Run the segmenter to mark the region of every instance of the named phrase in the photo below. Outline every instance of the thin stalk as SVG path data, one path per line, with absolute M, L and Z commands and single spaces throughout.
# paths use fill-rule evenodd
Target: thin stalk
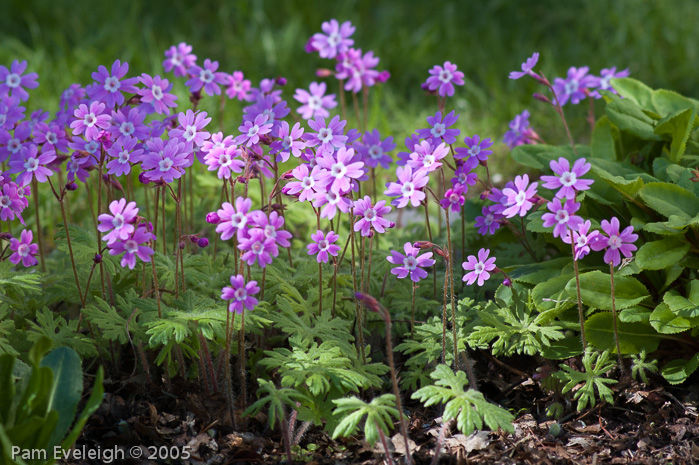
M 412 286 L 411 313 L 411 338 L 414 338 L 414 329 L 415 311 L 416 289 L 416 283 L 412 282 L 411 281 Z
M 369 293 L 369 289 L 371 280 L 371 272 L 373 244 L 373 239 L 374 235 L 372 234 L 370 238 L 369 245 L 369 252 L 367 270 L 367 274 L 364 291 Z
M 46 272 L 44 250 L 39 211 L 38 188 L 38 182 L 34 176 L 32 179 L 32 188 L 34 192 L 35 215 L 36 219 L 37 235 L 37 239 L 41 261 L 41 268 L 42 272 Z
M 244 335 L 245 329 L 245 314 L 244 311 L 241 315 L 241 327 L 239 333 L 239 337 L 238 346 L 240 366 L 239 365 L 240 387 L 240 394 L 243 409 L 247 409 L 246 380 L 246 360 Z M 243 424 L 243 432 L 246 428 L 246 423 L 244 419 Z
M 67 218 L 64 204 L 64 200 L 62 196 L 57 198 L 60 204 L 63 221 L 64 228 L 66 232 L 66 238 L 73 271 L 74 277 L 79 295 L 81 299 L 81 311 L 85 306 L 85 302 L 86 296 L 84 299 L 83 297 L 74 257 L 74 254 L 72 248 L 72 244 L 68 227 Z M 50 183 L 50 177 L 49 180 Z
M 353 288 L 355 295 L 357 292 L 356 262 L 355 251 L 354 217 L 352 212 L 350 212 L 350 231 L 351 243 L 352 265 Z M 364 350 L 363 328 L 362 313 L 360 309 L 359 302 L 356 302 L 355 306 L 356 314 L 356 319 L 358 331 L 358 342 L 360 346 L 360 351 L 363 363 L 366 363 L 366 358 Z
M 428 209 L 427 200 L 426 198 L 423 207 L 424 205 L 425 216 L 428 235 L 430 242 L 433 242 L 432 232 L 431 229 Z M 433 295 L 436 299 L 436 267 L 433 267 Z
M 154 260 L 155 262 L 154 255 L 151 259 L 153 279 L 154 281 L 154 292 L 156 296 L 156 298 L 158 309 L 158 314 L 159 318 L 162 318 L 161 305 L 160 296 L 160 292 L 157 279 L 157 275 Z
M 388 446 L 387 439 L 385 435 L 378 422 L 375 422 L 375 425 L 379 433 L 380 439 L 385 452 L 387 461 L 389 465 L 395 465 L 392 456 L 391 452 Z M 410 452 L 406 450 L 406 456 Z
M 332 318 L 335 318 L 336 314 L 336 307 L 337 285 L 337 276 L 338 264 L 337 260 L 333 257 L 333 264 L 334 268 L 333 277 L 333 297 L 332 314 Z
M 289 426 L 286 421 L 283 417 L 283 413 L 279 420 L 282 433 L 285 450 L 289 463 L 292 464 L 294 463 L 291 449 L 291 440 L 289 436 Z
M 104 145 L 100 143 L 100 158 L 98 166 L 98 206 L 97 210 L 98 214 L 102 211 L 102 192 L 103 170 L 105 155 Z M 106 300 L 105 286 L 104 271 L 104 267 L 103 262 L 100 262 L 100 276 L 102 296 L 103 300 Z M 98 249 L 102 239 L 101 232 L 97 228 L 97 239 Z
M 619 363 L 621 372 L 625 372 L 625 370 L 621 353 L 618 333 L 617 322 L 617 315 L 615 301 L 615 294 L 614 271 L 614 267 L 612 263 L 610 263 L 611 292 L 612 305 L 613 321 L 613 327 L 618 358 Z
M 569 230 L 571 241 L 572 252 L 573 254 L 574 272 L 576 281 L 577 299 L 579 318 L 581 332 L 581 336 L 583 351 L 585 351 L 587 346 L 586 339 L 585 329 L 584 324 L 584 317 L 581 294 L 578 265 L 577 260 L 575 256 L 575 243 L 573 239 L 573 235 L 572 230 Z
M 162 246 L 163 255 L 167 256 L 166 247 L 166 236 L 165 205 L 166 191 L 165 186 L 161 187 L 162 209 L 162 230 L 163 248 Z

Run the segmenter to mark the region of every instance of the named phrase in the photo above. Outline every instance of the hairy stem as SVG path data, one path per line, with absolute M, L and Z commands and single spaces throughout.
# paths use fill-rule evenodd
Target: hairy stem
M 618 358 L 620 369 L 622 373 L 625 371 L 621 352 L 620 347 L 617 324 L 617 315 L 615 301 L 615 295 L 614 272 L 614 267 L 612 263 L 610 263 L 611 292 L 612 305 L 613 327 Z

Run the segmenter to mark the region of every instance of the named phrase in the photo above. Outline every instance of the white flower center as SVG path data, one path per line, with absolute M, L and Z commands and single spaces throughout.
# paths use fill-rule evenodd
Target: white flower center
M 606 90 L 610 88 L 611 87 L 610 82 L 610 81 L 613 76 L 609 73 L 608 75 L 601 78 L 599 83 L 599 87 L 604 90 Z
M 452 73 L 448 70 L 444 69 L 440 73 L 438 78 L 441 82 L 446 83 L 450 82 L 451 81 L 453 77 Z
M 414 191 L 414 186 L 412 182 L 407 182 L 402 185 L 401 189 L 401 193 L 405 196 L 412 196 L 412 195 Z
M 372 159 L 378 159 L 382 157 L 383 155 L 383 151 L 380 146 L 376 145 L 374 145 L 370 147 L 368 151 L 369 155 Z
M 481 274 L 485 269 L 485 265 L 481 262 L 479 262 L 475 265 L 474 270 L 474 272 L 477 274 Z
M 411 256 L 406 256 L 403 262 L 404 266 L 404 267 L 410 271 L 416 270 L 417 266 L 417 260 L 415 257 Z
M 313 111 L 317 110 L 321 108 L 321 98 L 317 96 L 313 95 L 312 94 L 308 100 L 307 104 Z
M 262 242 L 258 241 L 257 241 L 252 244 L 251 249 L 251 250 L 254 254 L 259 255 L 263 253 L 264 251 L 264 246 Z
M 445 129 L 445 125 L 441 123 L 436 123 L 432 128 L 430 132 L 434 137 L 439 138 L 443 135 L 444 135 L 446 131 Z
M 15 73 L 10 73 L 6 78 L 5 82 L 7 86 L 11 88 L 18 88 L 21 82 L 21 79 L 19 75 Z
M 560 181 L 563 186 L 568 187 L 572 186 L 577 182 L 577 178 L 574 172 L 566 171 L 561 176 Z
M 246 225 L 247 219 L 246 215 L 240 213 L 236 213 L 231 216 L 231 225 L 235 228 L 241 228 Z
M 83 122 L 87 127 L 91 127 L 94 126 L 97 120 L 94 114 L 95 113 L 88 113 L 84 118 Z
M 344 177 L 347 172 L 347 169 L 343 163 L 336 163 L 331 166 L 331 175 L 336 178 L 340 179 L 340 178 Z
M 266 225 L 264 229 L 264 231 L 265 237 L 270 238 L 276 238 L 277 236 L 276 228 L 274 226 L 270 225 Z
M 330 46 L 334 48 L 335 47 L 339 44 L 341 40 L 341 35 L 337 32 L 332 32 L 328 37 L 327 41 Z
M 2 195 L 4 196 L 0 196 L 0 207 L 7 208 L 9 208 L 10 204 L 11 204 L 10 200 L 9 195 Z
M 20 141 L 17 139 L 11 139 L 8 143 L 8 150 L 10 150 L 10 152 L 14 154 L 18 152 L 22 146 Z
M 368 208 L 365 212 L 364 214 L 364 218 L 368 221 L 373 222 L 377 217 L 376 211 L 372 208 Z
M 121 85 L 117 77 L 112 76 L 105 79 L 104 88 L 106 90 L 112 93 L 117 92 Z
M 192 141 L 195 138 L 196 134 L 196 127 L 190 125 L 185 128 L 185 132 L 183 134 L 184 139 L 188 142 Z
M 32 172 L 36 170 L 37 169 L 39 164 L 37 159 L 32 157 L 30 157 L 24 164 L 24 166 L 27 172 Z
M 585 235 L 578 235 L 576 242 L 578 248 L 581 248 L 586 246 L 587 244 L 587 236 Z
M 526 192 L 524 191 L 520 191 L 516 194 L 515 199 L 515 205 L 520 206 L 522 206 L 526 200 Z
M 291 147 L 292 143 L 290 136 L 286 136 L 281 140 L 283 149 L 284 152 L 288 152 Z
M 484 223 L 486 226 L 490 226 L 494 221 L 494 215 L 491 213 L 489 213 L 485 215 L 484 219 Z
M 29 253 L 29 245 L 23 243 L 18 246 L 17 253 L 22 257 L 26 257 Z
M 152 95 L 155 100 L 161 100 L 163 97 L 163 92 L 161 87 L 157 85 L 153 85 L 152 89 L 151 90 Z
M 45 138 L 47 142 L 51 145 L 55 145 L 56 144 L 58 140 L 57 135 L 53 132 L 50 131 L 46 133 Z
M 179 52 L 176 52 L 170 59 L 172 64 L 176 66 L 178 66 L 182 64 L 183 62 L 183 58 Z
M 428 156 L 427 154 L 423 160 L 423 165 L 424 167 L 428 167 L 432 166 L 435 162 L 435 158 L 433 154 L 429 154 Z
M 608 244 L 610 248 L 614 250 L 619 248 L 622 244 L 620 237 L 615 235 L 611 235 L 608 241 Z
M 565 83 L 564 88 L 565 93 L 569 95 L 573 94 L 573 93 L 578 91 L 579 86 L 579 82 L 575 79 L 571 79 L 571 80 Z
M 138 251 L 138 244 L 135 240 L 131 239 L 130 239 L 124 242 L 124 248 L 126 252 L 127 253 L 132 254 Z
M 313 177 L 309 176 L 305 177 L 304 177 L 302 181 L 302 185 L 305 190 L 309 190 L 310 189 L 315 185 L 315 181 Z
M 556 212 L 555 217 L 557 221 L 559 224 L 563 224 L 567 223 L 569 219 L 569 215 L 568 211 L 564 209 L 561 209 Z
M 460 195 L 454 192 L 452 192 L 449 197 L 449 201 L 452 203 L 458 203 L 460 200 Z
M 252 137 L 256 135 L 259 131 L 259 127 L 256 125 L 254 125 L 248 129 L 248 134 L 247 132 L 248 137 Z
M 222 167 L 226 167 L 230 165 L 232 160 L 227 154 L 222 154 L 219 158 L 219 165 Z
M 322 142 L 320 143 L 327 143 L 331 141 L 333 137 L 333 134 L 331 130 L 327 128 L 323 128 L 319 131 L 318 135 L 318 139 Z
M 128 151 L 125 148 L 123 151 L 119 152 L 118 157 L 118 162 L 122 164 L 124 164 L 128 163 L 130 159 L 130 155 Z
M 479 145 L 473 145 L 468 151 L 468 152 L 470 156 L 476 156 L 480 153 L 481 149 Z
M 122 135 L 128 136 L 132 135 L 135 131 L 135 128 L 132 122 L 123 122 L 120 127 L 119 130 Z
M 94 155 L 97 151 L 99 148 L 99 144 L 98 142 L 93 140 L 88 143 L 84 148 L 87 152 Z
M 324 239 L 323 239 L 318 242 L 318 246 L 321 251 L 325 251 L 328 250 L 329 246 L 330 245 L 328 241 Z
M 170 158 L 165 158 L 159 162 L 159 167 L 160 171 L 165 172 L 169 171 L 172 167 L 174 163 Z
M 112 223 L 115 229 L 120 229 L 123 227 L 125 218 L 122 214 L 116 214 L 113 219 Z
M 234 296 L 237 301 L 243 301 L 248 298 L 247 297 L 247 293 L 246 289 L 243 287 L 235 290 Z
M 203 69 L 200 73 L 200 80 L 207 84 L 212 82 L 214 79 L 214 75 L 211 71 L 207 69 Z

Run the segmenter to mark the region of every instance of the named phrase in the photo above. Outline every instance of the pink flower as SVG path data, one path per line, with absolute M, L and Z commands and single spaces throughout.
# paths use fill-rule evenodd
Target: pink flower
M 216 228 L 216 232 L 221 234 L 221 240 L 228 240 L 237 232 L 240 239 L 243 230 L 248 221 L 248 213 L 252 205 L 252 199 L 239 197 L 235 199 L 235 208 L 228 202 L 223 203 L 221 208 L 216 212 L 219 218 L 219 222 Z
M 236 98 L 241 101 L 248 101 L 250 97 L 251 81 L 244 78 L 243 72 L 239 71 L 234 71 L 232 74 L 227 76 L 226 91 L 226 95 L 231 99 Z
M 440 160 L 446 157 L 449 152 L 449 147 L 443 142 L 434 148 L 428 141 L 423 141 L 414 147 L 414 152 L 410 154 L 410 160 L 408 160 L 407 165 L 413 168 L 415 172 L 421 170 L 427 173 L 437 170 L 442 166 Z
M 110 255 L 118 255 L 124 253 L 121 262 L 122 267 L 128 266 L 130 270 L 135 268 L 136 262 L 136 257 L 140 258 L 143 262 L 147 263 L 151 260 L 150 256 L 154 255 L 154 250 L 145 244 L 156 239 L 154 235 L 146 229 L 145 224 L 140 224 L 132 234 L 127 236 L 126 240 L 118 240 L 108 244 Z
M 413 246 L 410 242 L 405 242 L 404 247 L 405 255 L 392 250 L 390 251 L 391 255 L 386 259 L 391 263 L 398 266 L 391 269 L 391 273 L 402 279 L 410 275 L 411 280 L 416 283 L 425 278 L 429 274 L 423 269 L 434 265 L 436 261 L 431 258 L 434 253 L 428 252 L 418 256 L 420 249 Z
M 184 42 L 180 42 L 176 47 L 175 45 L 171 46 L 169 50 L 165 51 L 165 55 L 166 59 L 163 63 L 164 70 L 168 72 L 174 69 L 174 75 L 177 77 L 182 77 L 186 76 L 188 68 L 192 67 L 195 63 L 197 58 L 196 55 L 191 54 L 192 47 Z
M 335 193 L 340 194 L 348 192 L 351 187 L 350 183 L 352 179 L 358 179 L 364 175 L 363 167 L 364 163 L 360 161 L 353 162 L 354 150 L 350 148 L 342 147 L 335 153 L 331 152 L 326 152 L 316 159 L 317 165 L 326 170 L 320 179 L 320 184 Z
M 98 71 L 92 73 L 92 77 L 95 81 L 95 86 L 90 87 L 89 97 L 94 100 L 98 100 L 104 102 L 108 108 L 112 108 L 122 105 L 124 102 L 123 92 L 135 94 L 138 90 L 135 86 L 139 79 L 137 77 L 122 79 L 128 71 L 129 67 L 128 63 L 124 62 L 123 64 L 117 59 L 113 64 L 111 68 L 111 75 L 104 65 L 98 66 Z
M 522 72 L 516 71 L 510 72 L 509 78 L 515 80 L 520 78 L 526 75 L 530 75 L 535 78 L 539 78 L 539 76 L 535 73 L 532 70 L 538 61 L 539 53 L 535 52 L 532 56 L 525 61 L 521 66 Z
M 305 149 L 306 145 L 302 138 L 304 130 L 297 121 L 291 129 L 286 121 L 282 121 L 278 136 L 279 136 L 280 140 L 274 141 L 270 147 L 270 154 L 278 154 L 276 160 L 278 162 L 286 162 L 292 153 L 295 158 L 300 157 L 303 150 Z
M 476 217 L 474 226 L 478 228 L 478 233 L 482 235 L 490 234 L 490 235 L 494 234 L 496 230 L 500 228 L 500 222 L 504 217 L 503 215 L 494 211 L 489 207 L 482 207 L 482 216 Z
M 464 192 L 464 188 L 461 184 L 457 184 L 451 189 L 449 189 L 445 192 L 444 197 L 440 202 L 441 207 L 446 210 L 446 209 L 451 208 L 452 212 L 456 213 L 460 212 L 461 208 L 465 202 Z
M 35 257 L 38 251 L 38 244 L 32 244 L 33 234 L 31 230 L 26 230 L 26 229 L 21 232 L 19 240 L 15 238 L 10 239 L 10 250 L 15 252 L 9 256 L 10 263 L 17 264 L 21 261 L 23 266 L 26 267 L 37 265 L 38 261 Z
M 150 112 L 154 111 L 158 114 L 170 114 L 170 108 L 178 107 L 175 101 L 178 97 L 173 94 L 169 93 L 172 89 L 173 85 L 169 81 L 158 76 L 151 77 L 150 75 L 143 73 L 139 79 L 145 87 L 141 89 L 138 89 L 138 93 L 141 97 L 142 107 L 145 108 L 152 108 Z
M 369 196 L 365 196 L 363 199 L 359 199 L 354 203 L 353 214 L 360 219 L 354 223 L 354 231 L 361 231 L 361 235 L 366 237 L 370 235 L 372 229 L 379 233 L 384 233 L 387 228 L 392 228 L 392 223 L 382 217 L 391 211 L 391 207 L 386 206 L 386 201 L 382 200 L 373 205 Z
M 356 142 L 354 146 L 361 155 L 366 167 L 375 168 L 380 164 L 383 169 L 388 169 L 392 159 L 387 153 L 395 149 L 397 144 L 393 143 L 393 138 L 391 135 L 382 141 L 379 131 L 375 129 L 373 131 L 364 133 L 363 143 Z
M 562 238 L 563 242 L 570 244 L 572 234 L 575 247 L 574 259 L 578 260 L 587 255 L 590 251 L 590 244 L 594 243 L 598 239 L 599 231 L 590 231 L 591 225 L 591 220 L 586 220 L 579 228 L 577 231 L 569 231 L 568 235 Z
M 239 130 L 242 134 L 238 136 L 234 139 L 234 143 L 240 145 L 244 144 L 248 147 L 258 143 L 260 140 L 260 135 L 269 134 L 272 130 L 273 123 L 268 121 L 269 117 L 264 114 L 260 114 L 255 117 L 254 121 L 244 121 L 243 125 L 239 126 Z
M 251 229 L 249 230 L 243 230 L 243 233 L 238 235 L 239 244 L 238 247 L 243 253 L 240 259 L 244 261 L 249 265 L 253 265 L 256 261 L 262 269 L 272 262 L 272 257 L 277 257 L 279 252 L 274 239 L 266 236 L 264 231 L 260 229 Z
M 25 224 L 23 219 L 21 213 L 25 207 L 17 191 L 17 185 L 13 182 L 8 182 L 0 186 L 0 220 L 5 221 L 11 221 L 17 216 L 23 225 Z
M 557 161 L 551 160 L 550 165 L 551 169 L 558 176 L 541 176 L 541 180 L 546 182 L 543 186 L 548 189 L 560 189 L 556 192 L 555 196 L 559 198 L 575 199 L 576 193 L 578 191 L 588 190 L 594 181 L 589 179 L 579 179 L 591 169 L 591 165 L 587 163 L 585 158 L 581 158 L 575 161 L 572 170 L 567 159 L 560 157 Z
M 318 116 L 315 119 L 308 122 L 310 128 L 318 132 L 314 133 L 309 132 L 304 134 L 304 139 L 306 140 L 309 147 L 314 147 L 319 145 L 318 154 L 322 154 L 326 152 L 332 152 L 344 146 L 347 140 L 347 136 L 342 134 L 348 121 L 340 120 L 340 116 L 336 115 L 332 120 L 327 123 L 324 117 Z
M 503 189 L 502 194 L 507 197 L 506 209 L 502 212 L 508 219 L 516 215 L 525 216 L 528 211 L 533 207 L 533 197 L 536 195 L 538 183 L 535 182 L 530 185 L 528 175 L 524 174 L 523 176 L 516 176 L 513 187 L 507 187 Z
M 26 185 L 34 178 L 41 183 L 46 182 L 48 176 L 53 175 L 53 171 L 46 166 L 56 159 L 55 152 L 48 150 L 40 154 L 38 152 L 38 148 L 34 143 L 21 148 L 18 158 L 9 162 L 10 168 L 9 173 L 19 173 L 14 181 L 19 185 Z
M 132 202 L 126 203 L 126 198 L 111 202 L 109 209 L 112 214 L 101 214 L 97 217 L 100 222 L 97 229 L 102 232 L 112 231 L 101 238 L 109 245 L 118 240 L 127 240 L 134 231 L 134 223 L 139 210 L 136 206 L 136 202 Z
M 426 194 L 420 190 L 426 186 L 429 180 L 426 174 L 423 170 L 418 170 L 413 173 L 413 169 L 409 166 L 397 167 L 398 182 L 388 182 L 387 189 L 384 194 L 392 197 L 399 196 L 399 198 L 392 201 L 392 205 L 397 206 L 397 208 L 404 208 L 409 202 L 414 207 L 418 207 L 422 201 L 426 198 Z
M 325 118 L 329 117 L 328 110 L 337 106 L 335 99 L 335 94 L 325 95 L 326 89 L 326 83 L 322 83 L 312 82 L 308 91 L 301 89 L 297 89 L 293 98 L 303 105 L 296 110 L 304 120 L 308 120 L 319 116 Z
M 457 70 L 457 66 L 446 60 L 443 67 L 436 64 L 429 72 L 430 76 L 424 84 L 428 90 L 433 91 L 438 90 L 438 94 L 442 97 L 450 96 L 454 96 L 454 84 L 459 85 L 464 85 L 464 73 Z
M 230 145 L 224 148 L 217 147 L 209 151 L 204 158 L 208 171 L 218 170 L 217 175 L 219 179 L 230 179 L 233 173 L 242 173 L 246 163 L 239 159 L 243 151 L 236 145 Z
M 285 221 L 284 218 L 275 211 L 272 211 L 267 217 L 261 210 L 257 210 L 250 213 L 249 218 L 249 223 L 253 228 L 262 230 L 266 238 L 272 238 L 278 246 L 289 248 L 290 244 L 289 240 L 293 237 L 291 233 L 283 229 Z
M 4 66 L 0 65 L 0 96 L 18 96 L 21 101 L 26 101 L 29 97 L 29 93 L 23 88 L 33 89 L 39 85 L 36 81 L 38 78 L 38 73 L 30 73 L 22 76 L 27 67 L 27 60 L 21 62 L 14 60 L 9 70 Z
M 478 253 L 478 259 L 473 255 L 467 256 L 467 262 L 463 262 L 462 265 L 465 271 L 472 270 L 463 276 L 462 280 L 466 281 L 467 285 L 472 285 L 477 280 L 477 285 L 482 286 L 486 280 L 490 278 L 490 272 L 496 269 L 495 263 L 496 257 L 488 258 L 490 251 L 489 249 L 480 249 Z
M 338 53 L 343 52 L 353 45 L 354 41 L 349 38 L 354 32 L 355 28 L 350 21 L 346 21 L 340 25 L 337 20 L 333 19 L 328 22 L 323 22 L 321 27 L 324 33 L 318 33 L 314 34 L 311 40 L 311 46 L 319 52 L 320 57 L 325 58 L 334 58 Z
M 180 112 L 178 115 L 179 126 L 170 130 L 168 134 L 171 139 L 176 137 L 182 139 L 185 143 L 186 151 L 191 152 L 194 146 L 201 147 L 205 141 L 210 137 L 210 133 L 203 130 L 211 120 L 204 111 L 193 112 L 190 108 L 185 112 Z
M 93 101 L 89 107 L 84 104 L 80 104 L 78 108 L 74 111 L 75 120 L 70 125 L 73 130 L 73 135 L 79 135 L 84 133 L 86 140 L 97 140 L 100 135 L 101 129 L 109 129 L 111 117 L 107 114 L 104 115 L 105 105 L 98 101 Z
M 606 249 L 604 260 L 606 263 L 611 264 L 615 267 L 619 265 L 621 261 L 621 254 L 628 258 L 632 256 L 632 252 L 638 249 L 632 243 L 638 239 L 638 235 L 633 233 L 634 229 L 633 226 L 628 226 L 619 234 L 619 221 L 616 217 L 612 217 L 611 222 L 602 219 L 601 226 L 608 237 L 601 234 L 592 243 L 588 242 L 591 249 L 595 251 L 600 251 Z
M 543 225 L 546 228 L 554 226 L 553 235 L 562 239 L 568 236 L 567 230 L 578 230 L 580 226 L 583 222 L 582 218 L 574 214 L 580 207 L 580 203 L 576 203 L 571 199 L 566 200 L 564 204 L 557 198 L 547 204 L 547 208 L 553 213 L 546 213 L 542 215 Z
M 318 192 L 322 192 L 323 190 L 318 184 L 319 178 L 320 180 L 322 168 L 319 166 L 314 166 L 310 172 L 308 164 L 302 164 L 293 169 L 292 176 L 299 181 L 290 182 L 283 188 L 282 192 L 286 195 L 299 195 L 299 201 L 313 200 Z
M 230 277 L 231 286 L 222 288 L 221 299 L 231 301 L 228 307 L 229 312 L 235 312 L 239 314 L 243 313 L 244 309 L 253 310 L 258 303 L 258 299 L 251 296 L 257 294 L 260 290 L 255 280 L 251 281 L 246 284 L 243 275 L 238 274 Z
M 216 72 L 220 64 L 216 61 L 212 61 L 208 58 L 204 60 L 204 68 L 194 65 L 187 69 L 190 79 L 186 81 L 185 85 L 189 88 L 190 92 L 195 92 L 199 91 L 203 88 L 205 93 L 211 96 L 221 94 L 219 84 L 227 84 L 227 79 L 226 74 L 221 72 Z
M 318 263 L 328 263 L 329 255 L 333 256 L 337 256 L 341 248 L 341 247 L 335 244 L 340 237 L 333 231 L 329 231 L 326 236 L 322 230 L 318 230 L 310 236 L 314 242 L 307 245 L 308 255 L 317 255 L 316 259 Z

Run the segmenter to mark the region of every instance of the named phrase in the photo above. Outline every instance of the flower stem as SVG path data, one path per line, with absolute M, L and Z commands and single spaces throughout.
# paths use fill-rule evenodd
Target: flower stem
M 45 260 L 42 235 L 41 232 L 41 228 L 39 211 L 38 190 L 38 184 L 37 180 L 33 176 L 32 181 L 32 186 L 34 193 L 35 215 L 36 219 L 37 235 L 37 239 L 41 260 L 41 268 L 42 272 L 46 272 Z
M 426 198 L 423 205 L 424 207 L 426 221 L 426 225 L 430 242 L 433 242 L 431 227 L 430 223 L 428 207 Z M 433 295 L 436 299 L 436 267 L 433 267 Z
M 355 295 L 357 292 L 356 262 L 355 251 L 354 217 L 354 215 L 350 210 L 350 236 L 351 240 L 352 268 L 353 288 Z M 362 318 L 362 313 L 358 301 L 355 302 L 356 319 L 358 334 L 358 341 L 362 358 L 362 362 L 366 365 L 366 358 L 364 350 L 363 325 Z
M 574 271 L 576 281 L 577 299 L 579 318 L 580 325 L 581 331 L 581 336 L 583 351 L 585 351 L 587 346 L 586 339 L 584 323 L 584 316 L 582 303 L 581 296 L 581 291 L 580 286 L 578 265 L 577 260 L 575 256 L 575 244 L 573 240 L 573 235 L 572 230 L 568 230 L 570 235 L 572 251 L 573 255 Z
M 414 331 L 415 311 L 416 289 L 417 287 L 416 283 L 411 281 L 412 287 L 411 311 L 411 338 L 414 338 Z
M 612 263 L 610 263 L 611 292 L 612 305 L 613 323 L 613 327 L 618 358 L 620 369 L 622 373 L 625 371 L 622 358 L 618 333 L 617 322 L 617 315 L 615 301 L 615 295 L 614 272 L 614 267 Z

